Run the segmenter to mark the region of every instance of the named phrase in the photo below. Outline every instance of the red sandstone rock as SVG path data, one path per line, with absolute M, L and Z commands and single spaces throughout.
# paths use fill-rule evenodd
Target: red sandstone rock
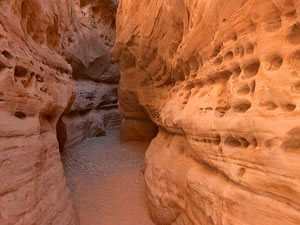
M 203 0 L 141 1 L 121 0 L 118 12 L 116 44 L 112 52 L 115 61 L 119 63 L 121 74 L 120 108 L 126 120 L 126 125 L 121 132 L 135 132 L 135 125 L 129 125 L 130 121 L 151 119 L 159 128 L 159 132 L 147 151 L 147 167 L 145 175 L 152 217 L 157 224 L 196 225 L 296 225 L 300 224 L 299 140 L 299 66 L 300 30 L 298 22 L 300 6 L 300 1 L 272 0 L 229 0 L 207 1 Z
M 116 8 L 116 1 L 103 1 L 55 0 L 51 1 L 31 0 L 16 1 L 0 0 L 0 181 L 0 225 L 76 225 L 78 221 L 71 197 L 65 181 L 58 148 L 57 135 L 62 145 L 75 143 L 87 137 L 102 134 L 108 129 L 116 128 L 120 123 L 120 117 L 117 108 L 117 84 L 119 77 L 117 66 L 111 62 L 109 52 L 114 42 L 114 15 Z M 64 112 L 64 117 L 59 119 Z
M 60 56 L 62 38 L 69 14 L 69 9 L 66 1 L 11 1 L 1 0 L 0 6 L 0 116 L 0 225 L 51 225 L 72 225 L 79 224 L 69 190 L 67 189 L 56 138 L 56 125 L 59 118 L 66 108 L 71 105 L 75 90 L 70 78 L 72 70 L 71 66 Z
M 157 127 L 150 121 L 145 120 L 129 119 L 124 119 L 121 126 L 122 128 L 120 135 L 120 141 L 121 143 L 125 143 L 131 141 L 137 141 L 148 142 L 150 141 L 156 136 L 157 132 Z

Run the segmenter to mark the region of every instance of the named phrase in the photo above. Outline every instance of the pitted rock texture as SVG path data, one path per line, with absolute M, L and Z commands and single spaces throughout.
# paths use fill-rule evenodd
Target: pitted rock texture
M 0 149 L 0 225 L 76 225 L 78 221 L 71 196 L 66 184 L 56 137 L 56 125 L 61 115 L 71 104 L 75 93 L 75 89 L 70 78 L 72 69 L 59 53 L 62 49 L 61 45 L 64 32 L 70 19 L 68 2 L 59 0 L 49 1 L 39 1 L 27 0 L 21 1 L 1 0 L 0 6 Z
M 295 225 L 300 224 L 300 183 L 299 166 L 300 138 L 299 134 L 300 78 L 300 24 L 300 0 L 223 0 L 211 1 L 199 0 L 145 1 L 121 0 L 117 16 L 117 35 L 116 44 L 112 52 L 114 60 L 118 62 L 121 71 L 120 104 L 122 114 L 128 121 L 143 120 L 150 120 L 159 127 L 159 132 L 152 142 L 146 154 L 147 167 L 145 175 L 152 217 L 157 224 L 190 225 Z
M 66 35 L 63 45 L 63 54 L 66 59 L 72 66 L 73 70 L 72 77 L 74 81 L 76 89 L 76 97 L 70 112 L 64 115 L 59 122 L 58 131 L 58 136 L 61 149 L 71 147 L 87 138 L 101 135 L 105 135 L 105 130 L 112 129 L 120 129 L 121 117 L 117 110 L 118 104 L 117 93 L 117 89 L 120 76 L 117 64 L 113 63 L 109 54 L 115 40 L 115 18 L 118 2 L 115 0 L 73 0 L 73 19 L 70 24 L 69 31 Z
M 59 0 L 48 1 L 36 0 L 24 0 L 16 1 L 0 0 L 0 136 L 0 225 L 76 225 L 78 221 L 72 200 L 66 185 L 60 158 L 58 140 L 62 148 L 67 144 L 74 144 L 89 136 L 101 135 L 105 134 L 105 129 L 114 129 L 118 127 L 121 119 L 117 107 L 117 85 L 119 78 L 119 73 L 116 64 L 112 63 L 109 52 L 114 43 L 115 23 L 114 19 L 118 1 L 112 0 L 99 1 Z

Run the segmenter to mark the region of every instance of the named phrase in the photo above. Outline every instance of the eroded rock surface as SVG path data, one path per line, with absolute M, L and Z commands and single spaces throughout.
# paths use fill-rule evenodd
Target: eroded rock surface
M 76 92 L 76 96 L 70 112 L 63 116 L 59 122 L 58 129 L 58 136 L 61 149 L 71 147 L 87 138 L 101 135 L 105 135 L 105 130 L 112 129 L 120 129 L 121 118 L 117 108 L 117 93 L 119 78 L 120 77 L 117 65 L 111 61 L 111 56 L 108 54 L 115 41 L 115 16 L 118 2 L 115 0 L 105 0 L 101 1 L 97 0 L 77 0 L 73 2 L 73 19 L 70 24 L 70 30 L 67 34 L 63 46 L 63 54 L 66 59 L 72 66 L 73 70 L 72 77 L 74 80 Z
M 221 0 L 213 1 L 197 0 L 145 1 L 121 0 L 118 12 L 116 44 L 112 53 L 114 60 L 118 61 L 121 72 L 120 103 L 121 111 L 127 122 L 125 127 L 128 134 L 136 121 L 151 121 L 159 127 L 159 133 L 152 142 L 146 154 L 147 167 L 145 175 L 152 217 L 157 224 L 196 225 L 295 225 L 300 224 L 300 183 L 299 166 L 300 138 L 299 134 L 300 78 L 300 28 L 299 24 L 300 10 L 300 0 Z
M 119 78 L 117 65 L 111 62 L 109 52 L 114 43 L 115 17 L 117 2 L 113 0 L 99 1 L 89 0 L 55 0 L 51 1 L 33 0 L 12 1 L 0 0 L 0 181 L 0 225 L 74 225 L 79 223 L 70 194 L 67 188 L 62 168 L 58 145 L 57 135 L 63 148 L 65 144 L 76 144 L 88 136 L 103 135 L 106 129 L 116 129 L 120 123 L 120 117 L 117 107 L 117 85 Z M 59 119 L 64 112 L 64 117 Z
M 73 101 L 75 90 L 70 78 L 72 69 L 59 53 L 62 49 L 61 45 L 64 32 L 70 19 L 70 9 L 66 1 L 35 1 L 27 0 L 21 1 L 1 0 L 0 6 L 0 149 L 0 225 L 72 225 L 79 224 L 69 190 L 67 189 L 56 136 L 56 125 L 61 115 Z

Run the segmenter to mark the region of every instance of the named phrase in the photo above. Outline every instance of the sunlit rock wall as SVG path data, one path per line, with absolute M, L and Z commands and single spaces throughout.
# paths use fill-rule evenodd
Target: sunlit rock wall
M 145 174 L 152 218 L 157 224 L 196 225 L 300 225 L 300 154 L 300 107 L 300 1 L 294 0 L 172 0 L 166 1 L 160 0 L 146 1 L 121 0 L 117 16 L 117 35 L 116 44 L 112 52 L 114 60 L 118 62 L 121 71 L 120 102 L 121 112 L 127 122 L 122 128 L 122 132 L 130 133 L 136 121 L 154 123 L 159 129 L 158 135 L 154 138 L 146 154 L 147 169 Z
M 117 106 L 117 94 L 119 75 L 117 65 L 110 60 L 109 52 L 115 40 L 115 15 L 118 2 L 114 0 L 99 1 L 59 0 L 48 1 L 36 0 L 24 0 L 16 1 L 0 0 L 0 181 L 0 225 L 73 225 L 78 224 L 78 220 L 69 191 L 66 186 L 59 151 L 58 138 L 61 149 L 67 146 L 71 146 L 90 136 L 104 135 L 106 129 L 116 129 L 120 126 L 121 120 Z

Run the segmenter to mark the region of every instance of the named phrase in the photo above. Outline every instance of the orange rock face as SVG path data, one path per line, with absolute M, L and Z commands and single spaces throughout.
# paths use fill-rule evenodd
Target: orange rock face
M 143 1 L 121 0 L 118 12 L 116 44 L 112 52 L 113 57 L 119 64 L 121 72 L 120 103 L 121 111 L 127 121 L 126 128 L 135 127 L 129 122 L 150 120 L 159 127 L 159 131 L 148 149 L 146 158 L 147 166 L 145 174 L 152 217 L 157 224 L 196 225 L 295 225 L 300 224 L 300 182 L 299 167 L 300 137 L 299 133 L 300 79 L 300 27 L 299 23 L 300 1 L 294 0 L 224 0 L 210 1 L 200 0 Z
M 72 200 L 64 178 L 56 136 L 56 124 L 60 116 L 71 103 L 74 96 L 74 87 L 70 79 L 72 68 L 59 54 L 65 23 L 68 19 L 69 10 L 66 1 L 49 1 L 41 3 L 41 1 L 9 1 L 1 0 L 0 6 L 0 122 L 0 225 L 24 225 L 43 224 L 48 225 L 52 224 L 71 225 L 78 224 Z
M 0 181 L 0 225 L 72 225 L 79 224 L 69 191 L 66 185 L 59 153 L 57 137 L 60 141 L 61 147 L 74 145 L 87 137 L 105 134 L 105 130 L 118 128 L 121 119 L 117 107 L 117 91 L 119 76 L 117 65 L 111 62 L 109 52 L 114 43 L 115 27 L 115 14 L 118 3 L 114 0 L 97 1 L 93 0 L 55 0 L 51 1 L 33 0 L 0 0 Z
M 117 94 L 117 84 L 119 77 L 116 66 L 110 62 L 108 52 L 114 40 L 109 40 L 113 35 L 113 9 L 109 6 L 117 4 L 113 1 L 102 1 L 102 5 L 97 5 L 95 1 L 83 1 L 55 0 L 51 1 L 31 0 L 16 1 L 6 0 L 0 0 L 0 181 L 0 225 L 76 225 L 78 221 L 71 197 L 65 181 L 57 141 L 57 124 L 61 115 L 75 109 L 94 109 L 101 105 L 108 106 L 109 110 L 103 110 L 100 115 L 97 111 L 93 116 L 101 120 L 105 127 L 113 126 L 114 119 L 118 118 L 118 111 L 109 104 L 116 104 Z M 92 79 L 82 82 L 72 81 L 72 74 L 74 79 L 81 75 L 90 75 Z M 103 35 L 90 31 L 86 24 L 102 31 Z M 86 95 L 90 97 L 93 92 L 88 106 L 81 98 Z M 94 15 L 84 11 L 92 8 Z M 82 116 L 78 123 L 86 124 Z M 106 84 L 97 84 L 101 81 Z

